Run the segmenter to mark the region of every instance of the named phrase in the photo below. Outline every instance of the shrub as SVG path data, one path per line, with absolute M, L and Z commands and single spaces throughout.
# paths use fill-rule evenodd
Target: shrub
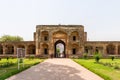
M 34 55 L 30 55 L 29 59 L 33 59 L 32 60 L 36 57 Z
M 95 57 L 96 62 L 99 62 L 100 58 L 98 55 Z
M 19 60 L 19 63 L 23 63 L 23 59 L 21 57 Z
M 9 60 L 9 57 L 5 58 L 8 60 Z
M 0 68 L 3 68 L 11 66 L 15 64 L 11 62 L 6 62 L 2 64 L 1 63 Z
M 115 58 L 115 56 L 111 56 L 112 62 Z
M 94 54 L 95 60 L 97 63 L 98 63 L 101 57 L 101 54 L 97 52 Z

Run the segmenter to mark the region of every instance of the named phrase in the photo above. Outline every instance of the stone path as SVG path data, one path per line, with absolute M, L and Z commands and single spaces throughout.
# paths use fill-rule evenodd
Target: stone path
M 5 80 L 104 80 L 98 76 L 97 75 L 93 73 L 81 66 L 76 63 L 70 59 L 60 59 L 62 58 L 58 59 L 57 58 L 53 59 L 48 59 L 41 63 L 26 70 L 22 72 L 7 79 Z

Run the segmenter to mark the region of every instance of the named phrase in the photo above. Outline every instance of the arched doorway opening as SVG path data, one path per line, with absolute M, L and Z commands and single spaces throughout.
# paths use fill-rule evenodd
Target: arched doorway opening
M 107 54 L 110 55 L 114 55 L 115 53 L 115 45 L 111 44 L 107 45 Z
M 3 54 L 3 47 L 0 43 L 0 55 Z
M 28 54 L 33 55 L 35 55 L 36 51 L 35 49 L 35 45 L 34 44 L 30 44 L 28 47 Z
M 55 48 L 55 52 L 54 57 L 57 58 L 65 58 L 66 57 L 65 50 L 65 43 L 61 40 L 57 40 L 59 41 L 56 41 L 54 45 Z
M 10 44 L 9 44 L 7 45 L 6 46 L 6 51 L 5 49 L 6 54 L 10 55 L 9 54 L 11 55 L 12 54 L 14 54 L 14 46 Z

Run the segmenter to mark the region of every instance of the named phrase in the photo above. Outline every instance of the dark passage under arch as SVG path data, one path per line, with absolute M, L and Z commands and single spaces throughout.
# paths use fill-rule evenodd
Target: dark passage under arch
M 54 52 L 55 50 L 54 54 L 55 52 L 54 57 L 57 58 L 65 58 L 66 57 L 65 50 L 66 46 L 64 42 L 61 40 L 59 40 L 55 42 L 54 47 Z

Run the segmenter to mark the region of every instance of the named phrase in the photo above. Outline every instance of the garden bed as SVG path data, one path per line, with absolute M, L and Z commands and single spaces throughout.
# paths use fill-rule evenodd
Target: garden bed
M 20 67 L 19 71 L 18 68 L 17 59 L 8 59 L 10 60 L 5 59 L 1 59 L 0 62 L 1 67 L 0 68 L 0 80 L 4 80 L 9 77 L 22 71 L 29 68 L 30 67 L 39 63 L 43 61 L 45 59 L 24 59 L 24 68 L 21 64 Z M 10 64 L 11 63 L 13 64 Z
M 82 59 L 73 59 L 74 61 L 81 65 L 85 67 L 91 71 L 95 73 L 100 76 L 106 80 L 120 80 L 120 70 L 116 68 L 115 69 L 115 65 L 120 66 L 120 59 L 116 59 L 113 61 L 110 59 L 101 59 L 100 62 L 97 63 L 95 60 L 96 59 L 86 59 L 88 60 Z M 113 66 L 104 65 L 105 63 L 110 64 Z

